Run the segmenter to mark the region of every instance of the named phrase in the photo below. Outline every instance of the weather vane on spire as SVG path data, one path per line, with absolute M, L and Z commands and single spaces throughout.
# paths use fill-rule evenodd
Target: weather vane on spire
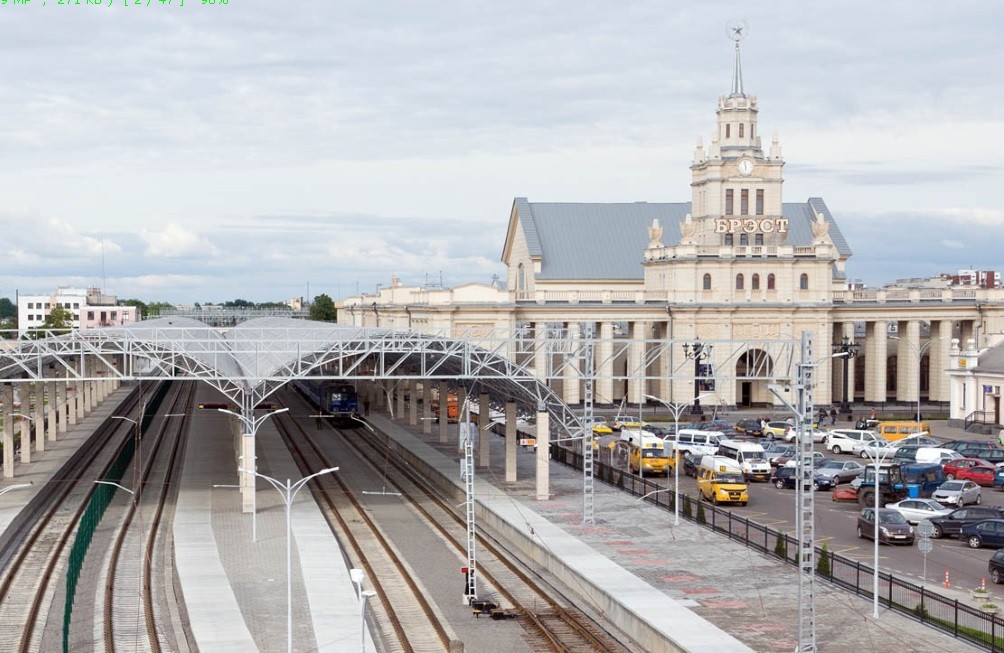
M 728 37 L 735 42 L 735 59 L 732 88 L 730 97 L 745 97 L 742 79 L 739 42 L 745 38 L 749 32 L 748 24 L 743 20 L 731 20 L 727 26 L 727 33 Z

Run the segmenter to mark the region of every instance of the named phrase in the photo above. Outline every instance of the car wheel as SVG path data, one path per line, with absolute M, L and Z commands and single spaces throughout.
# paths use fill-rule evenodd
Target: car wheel
M 814 481 L 813 486 L 816 491 L 818 491 L 821 489 L 818 481 Z
M 834 445 L 831 450 L 832 450 L 832 453 L 836 454 L 840 454 L 843 452 L 842 451 L 839 445 Z
M 948 481 L 954 480 L 955 478 L 956 477 L 952 474 L 950 473 L 945 475 L 945 479 Z
M 991 572 L 991 576 L 992 582 L 996 584 L 1000 584 L 1002 579 L 1001 572 L 997 569 L 993 569 Z
M 784 482 L 780 480 L 776 480 L 778 481 L 775 481 L 775 486 L 779 489 L 784 489 Z
M 969 547 L 973 549 L 977 549 L 981 547 L 981 539 L 977 536 L 969 536 L 968 543 Z
M 857 534 L 858 538 L 864 538 L 865 536 L 861 527 L 859 525 L 857 528 Z
M 863 449 L 860 453 L 860 457 L 863 459 L 868 459 L 869 457 L 865 451 Z
M 934 524 L 933 527 L 933 533 L 932 537 L 936 539 L 942 538 L 944 536 L 944 532 L 942 528 L 938 525 Z

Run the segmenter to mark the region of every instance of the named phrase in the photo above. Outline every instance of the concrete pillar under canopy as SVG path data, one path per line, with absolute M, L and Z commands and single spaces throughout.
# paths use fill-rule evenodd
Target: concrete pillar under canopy
M 490 398 L 486 392 L 479 395 L 479 415 L 478 419 L 479 441 L 479 446 L 478 467 L 490 467 L 490 455 L 491 421 Z
M 545 501 L 549 499 L 549 414 L 545 411 L 537 412 L 536 425 L 537 429 L 536 444 L 536 498 L 540 501 Z
M 517 419 L 516 402 L 505 402 L 505 480 L 508 484 L 517 482 Z

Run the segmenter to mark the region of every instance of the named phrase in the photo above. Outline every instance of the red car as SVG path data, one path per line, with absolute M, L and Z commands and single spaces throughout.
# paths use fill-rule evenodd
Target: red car
M 973 458 L 961 458 L 947 462 L 943 467 L 946 480 L 958 479 L 965 480 L 970 480 L 982 486 L 992 486 L 996 466 L 984 460 Z

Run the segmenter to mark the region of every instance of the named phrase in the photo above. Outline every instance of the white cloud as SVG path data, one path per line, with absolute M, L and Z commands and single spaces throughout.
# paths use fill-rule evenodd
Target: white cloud
M 207 256 L 214 257 L 219 254 L 219 249 L 206 238 L 190 230 L 175 224 L 168 224 L 160 231 L 141 230 L 140 236 L 147 246 L 145 254 L 149 256 L 173 258 L 187 258 Z

